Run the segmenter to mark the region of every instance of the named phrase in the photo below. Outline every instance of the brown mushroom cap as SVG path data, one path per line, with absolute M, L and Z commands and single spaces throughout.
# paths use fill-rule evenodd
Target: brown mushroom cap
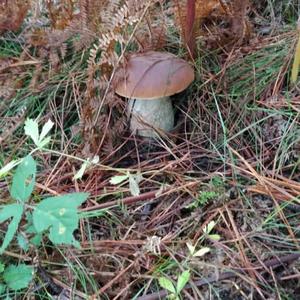
M 139 99 L 147 99 L 149 100 L 172 95 L 180 92 L 187 88 L 190 83 L 194 80 L 194 71 L 190 64 L 170 53 L 151 51 L 149 51 L 144 53 L 131 55 L 128 61 L 125 69 L 120 69 L 121 80 L 116 84 L 116 93 L 124 97 Z

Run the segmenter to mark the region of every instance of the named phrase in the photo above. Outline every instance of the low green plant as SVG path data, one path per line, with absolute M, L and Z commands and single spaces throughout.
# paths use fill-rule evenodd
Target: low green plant
M 219 199 L 221 195 L 224 191 L 224 182 L 222 178 L 218 176 L 213 176 L 210 181 L 204 189 L 200 191 L 198 195 L 194 200 L 187 208 L 189 209 L 193 209 L 199 207 L 201 207 L 207 204 L 211 201 L 215 199 Z
M 214 191 L 201 191 L 198 196 L 198 197 L 194 199 L 194 200 L 188 207 L 189 209 L 193 209 L 199 207 L 201 207 L 207 204 L 212 200 L 217 198 L 220 196 L 218 192 Z
M 183 289 L 188 282 L 190 278 L 190 272 L 189 270 L 185 270 L 177 277 L 176 287 L 171 280 L 166 277 L 161 277 L 159 278 L 159 282 L 160 286 L 170 292 L 168 298 L 174 300 L 179 300 L 180 298 L 180 294 Z
M 168 277 L 164 276 L 159 277 L 158 280 L 160 286 L 165 289 L 169 292 L 168 299 L 177 300 L 181 299 L 181 293 L 183 289 L 186 285 L 190 279 L 191 275 L 190 261 L 194 258 L 202 257 L 212 250 L 208 247 L 202 247 L 198 248 L 197 246 L 207 239 L 214 241 L 218 241 L 220 239 L 220 235 L 216 234 L 212 234 L 212 231 L 216 224 L 215 221 L 210 221 L 203 229 L 203 233 L 195 245 L 188 242 L 186 245 L 188 249 L 189 254 L 186 258 L 182 263 L 182 264 L 186 270 L 180 273 L 175 284 L 171 281 Z
M 0 212 L 0 223 L 8 222 L 7 229 L 0 247 L 0 255 L 5 251 L 17 233 L 21 220 L 25 217 L 26 222 L 24 234 L 30 238 L 25 238 L 20 234 L 17 239 L 20 247 L 24 250 L 28 249 L 28 242 L 37 247 L 45 234 L 54 245 L 64 244 L 79 247 L 79 242 L 74 239 L 73 232 L 78 228 L 79 218 L 77 208 L 88 198 L 88 193 L 72 193 L 64 195 L 44 198 L 38 204 L 29 202 L 34 189 L 37 170 L 37 164 L 32 155 L 36 150 L 43 149 L 50 140 L 48 134 L 54 124 L 49 120 L 43 127 L 41 133 L 39 133 L 37 121 L 27 120 L 25 124 L 25 134 L 31 137 L 36 147 L 30 154 L 23 158 L 11 162 L 5 166 L 0 171 L 0 177 L 5 176 L 12 168 L 17 167 L 14 173 L 10 190 L 10 197 L 13 203 L 2 205 Z M 26 287 L 31 279 L 32 267 L 22 264 L 17 266 L 9 265 L 5 268 L 0 264 L 0 270 L 5 284 L 0 284 L 0 291 L 7 288 L 15 290 Z M 13 277 L 18 278 L 17 274 L 23 274 L 22 279 L 12 281 Z
M 143 180 L 143 178 L 142 174 L 138 173 L 134 175 L 127 171 L 125 175 L 117 175 L 112 177 L 109 182 L 111 183 L 109 184 L 115 185 L 120 184 L 128 180 L 129 184 L 129 189 L 132 196 L 138 196 L 140 193 L 139 183 Z
M 202 191 L 199 196 L 197 200 L 198 200 L 199 205 L 202 206 L 206 204 L 211 200 L 217 198 L 219 195 L 220 194 L 214 191 Z
M 14 265 L 10 264 L 10 265 L 6 267 L 3 263 L 0 262 L 0 296 L 3 296 L 7 290 L 17 291 L 27 287 L 31 281 L 33 276 L 33 267 L 25 265 L 25 264 Z

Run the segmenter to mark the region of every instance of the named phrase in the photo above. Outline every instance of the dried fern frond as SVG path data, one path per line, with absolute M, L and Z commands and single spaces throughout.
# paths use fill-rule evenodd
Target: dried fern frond
M 14 31 L 18 30 L 21 26 L 25 18 L 30 7 L 30 1 L 28 0 L 0 0 L 0 34 L 1 34 L 6 31 Z
M 118 125 L 123 124 L 124 116 L 124 105 L 122 100 L 114 94 L 111 83 L 113 74 L 115 69 L 125 55 L 125 50 L 131 47 L 135 49 L 146 49 L 150 47 L 155 48 L 163 39 L 165 28 L 157 12 L 161 11 L 164 0 L 149 0 L 145 1 L 135 0 L 49 0 L 46 6 L 47 12 L 51 20 L 51 27 L 35 28 L 29 34 L 26 53 L 33 53 L 43 63 L 43 67 L 49 66 L 47 74 L 38 66 L 33 74 L 30 86 L 35 92 L 42 88 L 45 76 L 51 78 L 55 73 L 64 72 L 65 67 L 75 62 L 75 58 L 82 62 L 79 66 L 80 80 L 80 99 L 81 103 L 79 113 L 81 127 L 85 143 L 91 145 L 86 147 L 92 154 L 99 150 L 99 146 L 109 141 L 113 142 L 125 127 Z
M 189 35 L 196 39 L 200 36 L 208 36 L 212 44 L 214 40 L 217 44 L 225 45 L 232 42 L 242 41 L 243 39 L 248 38 L 251 32 L 251 27 L 248 21 L 247 17 L 249 2 L 248 0 L 195 0 L 195 7 L 194 20 L 191 33 L 190 23 L 188 19 L 189 18 L 188 13 L 187 1 L 182 1 L 176 0 L 173 7 L 175 14 L 176 23 L 181 28 L 181 32 L 182 41 L 186 43 L 191 42 L 189 36 Z
M 0 134 L 0 144 L 3 144 L 5 140 L 7 140 L 23 123 L 25 119 L 26 109 L 24 108 L 22 108 L 15 116 L 11 117 L 2 118 Z
M 49 0 L 45 2 L 48 10 L 49 19 L 51 24 L 51 27 L 54 29 L 62 30 L 66 28 L 70 23 L 73 19 L 75 15 L 74 13 L 75 11 L 75 2 L 71 0 L 65 0 L 57 1 Z
M 0 88 L 0 104 L 0 145 L 4 145 L 4 143 L 23 122 L 25 118 L 27 108 L 24 106 L 19 107 L 17 112 L 13 113 L 15 114 L 11 116 L 9 110 L 3 109 L 6 105 L 9 106 L 9 103 L 4 102 L 6 99 L 10 99 L 13 95 L 17 86 L 15 82 L 16 79 L 11 72 L 8 77 L 6 72 L 5 76 L 1 76 L 1 71 L 0 73 Z M 0 65 L 2 65 L 3 60 L 1 60 Z M 7 94 L 2 92 L 6 90 Z
M 195 0 L 195 17 L 193 27 L 194 32 L 193 33 L 196 37 L 201 34 L 200 25 L 204 20 L 204 19 L 209 17 L 213 12 L 224 13 L 223 8 L 219 0 Z M 189 31 L 190 28 L 187 28 L 187 24 L 189 23 L 187 19 L 188 18 L 187 3 L 188 0 L 183 1 L 175 0 L 173 8 L 174 8 L 176 22 L 181 30 L 182 40 L 185 41 L 188 34 L 190 34 Z
M 113 135 L 116 137 L 120 135 L 113 133 L 115 128 L 119 128 L 118 133 L 121 126 L 114 126 L 115 122 L 123 123 L 116 118 L 110 118 L 114 111 L 122 110 L 123 103 L 119 103 L 119 98 L 115 96 L 110 83 L 110 79 L 112 72 L 117 66 L 120 60 L 119 53 L 117 53 L 116 47 L 122 50 L 127 48 L 130 38 L 134 35 L 128 35 L 129 29 L 136 25 L 141 23 L 146 12 L 152 5 L 159 1 L 150 0 L 142 2 L 136 2 L 132 0 L 123 1 L 115 0 L 109 4 L 106 10 L 100 12 L 99 16 L 103 23 L 101 27 L 103 31 L 90 50 L 89 53 L 87 72 L 87 87 L 84 98 L 85 104 L 81 118 L 86 140 L 90 141 L 98 139 L 98 142 L 90 142 L 94 145 L 102 145 L 103 141 L 114 141 Z M 98 97 L 98 106 L 95 110 L 94 102 L 95 97 Z M 99 83 L 95 87 L 95 79 Z M 103 115 L 107 116 L 104 123 Z M 110 128 L 109 132 L 106 128 Z M 109 133 L 110 136 L 105 136 Z
M 166 1 L 153 1 L 147 10 L 140 23 L 140 25 L 137 29 L 134 35 L 135 40 L 138 44 L 139 48 L 139 51 L 156 50 L 164 48 L 166 45 L 166 34 L 168 30 L 167 28 L 170 21 L 170 17 L 166 13 L 168 5 Z M 138 7 L 142 13 L 144 8 L 137 0 L 131 0 L 131 4 L 132 8 L 130 8 L 130 14 L 134 14 Z

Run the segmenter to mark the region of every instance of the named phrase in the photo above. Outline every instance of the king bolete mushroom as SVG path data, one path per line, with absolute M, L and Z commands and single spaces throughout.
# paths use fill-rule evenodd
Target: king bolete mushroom
M 164 52 L 149 51 L 144 53 L 130 55 L 126 65 L 125 70 L 120 70 L 124 74 L 118 82 L 116 86 L 116 93 L 129 99 L 127 110 L 127 114 L 130 121 L 130 128 L 135 134 L 146 137 L 156 137 L 156 132 L 154 128 L 168 132 L 172 130 L 174 126 L 174 112 L 170 96 L 180 92 L 187 88 L 194 79 L 194 71 L 191 65 L 183 59 L 179 58 L 172 54 Z

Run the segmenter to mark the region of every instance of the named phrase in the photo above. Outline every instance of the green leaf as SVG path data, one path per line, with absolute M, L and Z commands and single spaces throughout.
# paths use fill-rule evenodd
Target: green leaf
M 18 201 L 26 202 L 29 198 L 33 190 L 35 184 L 36 170 L 36 164 L 33 158 L 29 155 L 29 156 L 25 157 L 22 161 L 17 168 L 15 173 L 13 177 L 13 181 L 11 189 L 11 197 Z
M 204 191 L 199 195 L 198 200 L 200 205 L 206 205 L 208 202 L 209 201 L 217 197 L 218 197 L 218 193 L 217 193 L 213 191 Z
M 128 173 L 129 179 L 129 187 L 130 191 L 133 196 L 138 196 L 140 193 L 139 184 L 142 180 L 143 179 L 142 175 L 138 174 L 136 175 L 132 175 Z
M 37 121 L 31 119 L 27 119 L 25 122 L 25 134 L 31 137 L 33 141 L 38 148 L 42 148 L 47 144 L 50 142 L 50 137 L 46 137 L 46 136 L 49 132 L 53 126 L 55 124 L 50 120 L 48 120 L 44 125 L 42 129 L 41 134 L 39 134 L 38 125 Z
M 38 147 L 40 149 L 44 148 L 50 141 L 51 139 L 51 137 L 47 137 L 45 138 L 41 141 L 39 142 Z
M 165 277 L 160 277 L 158 280 L 161 287 L 165 289 L 174 294 L 176 294 L 176 290 L 172 282 L 172 281 Z
M 25 232 L 30 234 L 34 233 L 38 233 L 37 232 L 34 226 L 33 225 L 33 220 L 32 213 L 28 211 L 26 211 L 25 214 L 26 217 L 26 221 Z
M 6 288 L 6 285 L 2 284 L 0 284 L 0 295 L 1 295 L 5 292 Z
M 31 137 L 36 146 L 40 145 L 39 144 L 39 136 L 38 125 L 37 121 L 31 119 L 27 119 L 25 122 L 24 131 L 25 129 L 25 134 Z
M 37 233 L 37 231 L 33 224 L 33 217 L 31 212 L 27 211 L 26 214 L 26 222 L 27 220 L 25 231 L 30 234 L 34 234 L 34 236 L 30 239 L 30 243 L 31 243 L 36 246 L 39 247 L 42 241 L 42 233 Z
M 0 254 L 4 253 L 3 252 L 7 247 L 13 238 L 18 228 L 19 223 L 20 223 L 23 212 L 23 205 L 19 204 L 12 204 L 4 207 L 0 212 L 0 223 L 1 223 L 11 218 L 13 218 L 8 226 L 2 245 L 0 248 Z
M 81 167 L 74 176 L 73 179 L 74 180 L 81 179 L 84 174 L 84 173 L 88 167 L 89 167 L 93 164 L 97 164 L 99 161 L 99 156 L 95 155 L 97 156 L 95 156 L 91 159 L 88 158 L 85 162 L 82 163 Z
M 28 287 L 29 284 L 32 279 L 33 273 L 33 267 L 25 265 L 26 264 L 21 264 L 17 266 L 13 265 L 8 266 L 3 274 L 3 278 L 5 282 L 8 286 L 11 289 L 15 291 Z
M 185 286 L 189 280 L 190 278 L 190 272 L 189 270 L 185 270 L 187 271 L 182 272 L 180 276 L 178 277 L 176 289 L 178 295 Z
M 215 221 L 212 221 L 210 222 L 205 226 L 203 230 L 205 234 L 209 234 L 215 226 L 216 225 Z
M 92 158 L 91 163 L 94 164 L 98 164 L 100 159 L 98 155 L 96 155 Z
M 190 243 L 188 242 L 187 241 L 186 245 L 188 248 L 190 254 L 193 255 L 195 251 L 195 248 L 197 248 Z
M 139 185 L 138 184 L 135 180 L 133 176 L 130 175 L 129 180 L 129 189 L 132 196 L 138 196 L 140 193 Z
M 216 188 L 225 186 L 224 185 L 224 183 L 223 178 L 217 175 L 215 176 L 213 176 L 210 181 L 210 183 Z
M 42 239 L 42 233 L 38 233 L 40 234 L 35 234 L 30 240 L 31 243 L 37 247 L 41 245 Z
M 89 161 L 85 161 L 84 164 L 83 162 L 80 168 L 76 173 L 73 178 L 74 180 L 81 179 L 84 174 L 84 173 L 86 169 L 90 163 Z
M 18 233 L 17 238 L 18 244 L 20 248 L 26 252 L 28 251 L 29 247 L 28 242 L 23 235 L 19 234 Z
M 210 252 L 210 248 L 206 247 L 204 247 L 194 253 L 193 256 L 195 257 L 199 257 L 203 256 L 207 253 Z
M 3 177 L 12 169 L 17 165 L 19 164 L 21 160 L 14 160 L 12 161 L 11 161 L 0 169 L 0 178 Z
M 80 245 L 75 240 L 73 236 L 73 232 L 78 226 L 79 217 L 78 216 L 77 207 L 83 203 L 87 198 L 89 194 L 87 193 L 74 193 L 70 194 L 48 198 L 39 203 L 36 207 L 33 213 L 33 223 L 35 228 L 38 233 L 41 233 L 46 230 L 50 229 L 49 235 L 49 239 L 55 244 L 71 244 L 76 246 Z
M 44 124 L 44 125 L 42 129 L 41 133 L 39 137 L 39 146 L 40 144 L 44 139 L 49 132 L 52 128 L 54 124 L 50 119 Z
M 208 235 L 208 237 L 209 238 L 214 241 L 219 241 L 221 237 L 219 236 L 221 235 L 215 234 L 212 234 Z
M 119 184 L 128 179 L 129 175 L 128 174 L 126 175 L 120 175 L 114 176 L 109 180 L 110 184 L 115 185 Z
M 0 264 L 0 273 L 2 273 L 4 271 L 5 267 L 5 266 L 1 261 Z

